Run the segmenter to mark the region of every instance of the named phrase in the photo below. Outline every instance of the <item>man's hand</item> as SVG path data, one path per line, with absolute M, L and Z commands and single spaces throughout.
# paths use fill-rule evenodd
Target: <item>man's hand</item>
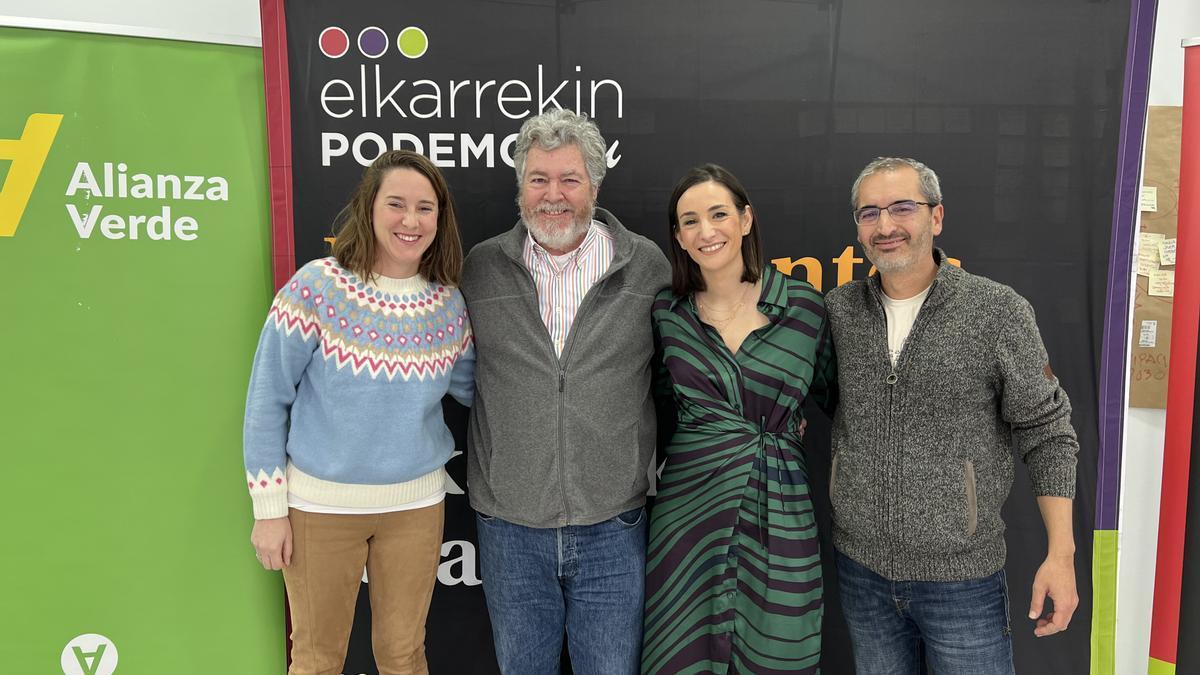
M 1050 635 L 1066 630 L 1079 601 L 1077 593 L 1073 556 L 1050 556 L 1042 563 L 1035 576 L 1029 618 L 1036 621 L 1035 636 L 1042 637 Z M 1053 600 L 1053 611 L 1043 615 L 1043 606 L 1047 596 Z
M 256 551 L 256 557 L 266 570 L 279 570 L 289 565 L 292 553 L 292 530 L 287 516 L 279 518 L 256 520 L 252 530 L 251 541 Z
M 1047 557 L 1037 571 L 1033 584 L 1029 618 L 1036 621 L 1034 633 L 1040 638 L 1066 630 L 1079 601 L 1077 591 L 1074 564 L 1074 546 L 1071 520 L 1072 515 L 1070 498 L 1042 496 L 1036 499 L 1047 531 L 1048 549 Z M 1044 603 L 1047 596 L 1052 599 L 1054 610 L 1043 615 Z

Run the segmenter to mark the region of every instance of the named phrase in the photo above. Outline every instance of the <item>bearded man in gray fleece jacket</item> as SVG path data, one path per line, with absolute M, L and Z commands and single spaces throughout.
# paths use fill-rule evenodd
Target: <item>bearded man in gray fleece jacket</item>
M 649 466 L 655 450 L 656 418 L 651 383 L 654 342 L 650 318 L 654 296 L 670 283 L 670 266 L 657 244 L 626 229 L 613 214 L 595 205 L 606 170 L 606 144 L 595 122 L 568 110 L 555 109 L 525 120 L 513 146 L 520 219 L 510 230 L 475 246 L 465 260 L 462 287 L 473 329 L 477 356 L 476 394 L 468 431 L 468 479 L 471 506 L 476 510 L 481 571 L 499 667 L 505 675 L 557 674 L 565 634 L 574 673 L 635 674 L 640 663 L 647 532 L 645 508 Z
M 1029 613 L 1039 637 L 1065 630 L 1077 605 L 1072 518 L 1077 440 L 1070 422 L 1070 403 L 1054 376 L 1029 303 L 1009 287 L 963 271 L 932 245 L 941 230 L 944 212 L 937 174 L 920 162 L 902 158 L 878 158 L 861 172 L 850 193 L 858 240 L 879 274 L 832 290 L 826 300 L 837 355 L 840 400 L 834 421 L 831 496 L 841 595 L 859 673 L 919 673 L 921 643 L 935 673 L 1013 673 L 1001 508 L 1013 483 L 1013 448 L 1025 461 L 1047 531 L 1048 555 L 1036 573 Z M 1042 612 L 1046 597 L 1053 599 L 1053 611 Z

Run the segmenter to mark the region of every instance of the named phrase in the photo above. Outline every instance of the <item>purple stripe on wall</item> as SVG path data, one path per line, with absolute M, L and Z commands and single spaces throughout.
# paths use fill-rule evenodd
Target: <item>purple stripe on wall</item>
M 1141 160 L 1148 103 L 1148 89 L 1157 0 L 1132 0 L 1122 107 L 1122 116 L 1118 154 L 1105 321 L 1099 384 L 1099 459 L 1097 469 L 1097 484 L 1095 530 L 1115 530 L 1117 526 L 1123 422 L 1125 403 L 1125 377 L 1128 359 L 1126 341 L 1128 329 L 1134 223 L 1139 201 Z

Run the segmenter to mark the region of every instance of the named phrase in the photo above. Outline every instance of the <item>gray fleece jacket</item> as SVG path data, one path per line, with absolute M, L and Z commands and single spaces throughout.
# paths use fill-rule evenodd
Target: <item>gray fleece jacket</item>
M 534 281 L 522 259 L 527 227 L 519 221 L 512 230 L 476 245 L 466 258 L 461 286 L 474 332 L 476 351 L 476 397 L 470 415 L 467 464 L 470 504 L 479 512 L 530 527 L 556 527 L 597 523 L 644 504 L 656 436 L 655 408 L 651 393 L 651 363 L 655 349 L 650 317 L 654 296 L 670 283 L 670 265 L 656 244 L 624 228 L 611 213 L 597 208 L 595 218 L 606 224 L 615 239 L 612 265 L 583 298 L 559 359 L 540 314 Z
M 836 548 L 846 555 L 891 580 L 956 581 L 984 577 L 1002 568 L 1006 555 L 1001 509 L 1013 482 L 1013 448 L 1026 463 L 1035 495 L 1074 497 L 1077 442 L 1070 420 L 1070 402 L 1052 373 L 1031 306 L 1011 288 L 949 265 L 942 250 L 934 249 L 939 270 L 894 368 L 888 356 L 885 318 L 878 276 L 852 282 L 829 292 L 826 301 L 837 357 L 840 399 L 832 431 L 833 458 L 830 487 Z

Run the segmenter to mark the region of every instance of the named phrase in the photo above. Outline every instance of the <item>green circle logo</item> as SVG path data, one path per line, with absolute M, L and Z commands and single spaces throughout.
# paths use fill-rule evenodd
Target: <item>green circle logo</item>
M 402 30 L 397 37 L 397 43 L 399 51 L 405 56 L 411 59 L 415 59 L 424 55 L 428 47 L 428 38 L 424 31 L 419 27 L 411 26 Z

